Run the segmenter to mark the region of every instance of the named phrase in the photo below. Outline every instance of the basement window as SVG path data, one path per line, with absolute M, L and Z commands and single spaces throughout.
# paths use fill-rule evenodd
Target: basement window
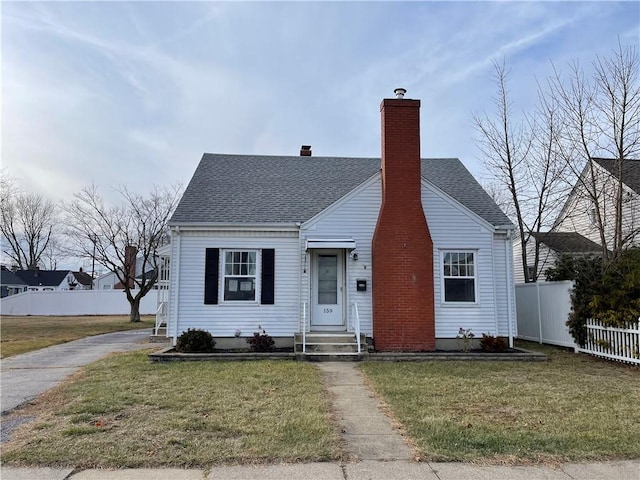
M 443 251 L 441 256 L 442 260 L 443 298 L 445 303 L 476 303 L 476 253 L 473 251 Z

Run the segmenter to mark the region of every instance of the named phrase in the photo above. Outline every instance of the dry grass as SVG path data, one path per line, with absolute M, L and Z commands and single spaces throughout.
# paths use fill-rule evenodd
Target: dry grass
M 119 331 L 154 327 L 154 316 L 141 316 L 141 322 L 131 323 L 127 315 L 120 315 L 116 316 L 0 316 L 0 354 L 3 358 L 94 335 Z
M 548 362 L 525 363 L 517 362 L 427 362 L 405 363 L 371 362 L 362 365 L 362 369 L 417 445 L 423 459 L 431 461 L 477 461 L 495 463 L 526 463 L 635 458 L 640 457 L 640 410 L 636 407 L 640 393 L 640 369 L 602 360 L 556 348 L 527 344 L 526 348 L 543 350 L 550 357 Z
M 311 364 L 286 361 L 150 363 L 144 352 L 117 355 L 91 365 L 72 381 L 45 394 L 35 404 L 13 413 L 6 420 L 16 416 L 34 416 L 35 420 L 18 428 L 10 442 L 3 444 L 2 457 L 4 465 L 76 466 L 80 468 L 207 467 L 212 465 L 238 463 L 316 461 L 336 459 L 339 453 L 338 436 L 332 423 L 320 372 Z

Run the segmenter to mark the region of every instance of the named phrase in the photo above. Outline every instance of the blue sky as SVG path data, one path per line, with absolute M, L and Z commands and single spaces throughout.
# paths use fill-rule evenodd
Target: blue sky
M 504 57 L 511 68 L 510 90 L 516 111 L 530 109 L 536 100 L 536 78 L 542 81 L 551 73 L 551 61 L 562 70 L 574 59 L 588 67 L 596 55 L 609 55 L 620 39 L 624 45 L 639 44 L 640 4 L 636 2 L 476 2 L 71 2 L 4 2 L 0 4 L 2 20 L 2 166 L 25 187 L 55 200 L 69 198 L 87 184 L 96 183 L 108 197 L 110 187 L 125 185 L 142 193 L 154 185 L 188 182 L 203 152 L 281 155 L 297 155 L 301 144 L 311 144 L 315 156 L 380 156 L 380 102 L 399 86 L 408 89 L 407 97 L 422 99 L 422 157 L 459 157 L 477 178 L 484 181 L 486 173 L 473 140 L 472 112 L 491 111 L 493 60 Z

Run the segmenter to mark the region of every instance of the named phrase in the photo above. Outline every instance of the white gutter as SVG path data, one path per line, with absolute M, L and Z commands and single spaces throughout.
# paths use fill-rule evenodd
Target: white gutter
M 298 232 L 298 287 L 298 315 L 301 315 L 300 308 L 302 304 L 302 249 L 302 234 L 301 224 L 297 222 Z M 300 328 L 300 318 L 298 321 L 298 325 Z M 306 329 L 306 325 L 304 325 L 302 329 Z M 304 252 L 305 257 L 307 252 Z M 304 340 L 303 342 L 303 349 L 304 347 Z
M 254 230 L 259 229 L 273 231 L 297 231 L 300 226 L 296 223 L 233 223 L 229 222 L 211 223 L 195 223 L 182 222 L 178 223 L 169 224 L 170 227 L 187 229 L 208 230 L 237 230 L 241 231 L 248 230 Z
M 178 333 L 179 304 L 180 294 L 180 269 L 181 247 L 181 242 L 180 227 L 175 227 L 174 231 L 176 235 L 176 256 L 175 261 L 172 257 L 171 262 L 172 266 L 175 265 L 176 277 L 175 276 L 176 293 L 175 310 L 174 308 L 175 316 L 175 321 L 174 326 L 173 339 L 172 343 L 174 347 L 177 341 Z

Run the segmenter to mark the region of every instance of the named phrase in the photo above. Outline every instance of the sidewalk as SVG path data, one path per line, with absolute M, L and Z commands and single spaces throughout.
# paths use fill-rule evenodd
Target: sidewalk
M 538 466 L 480 466 L 462 463 L 418 463 L 406 460 L 384 461 L 366 460 L 356 463 L 349 463 L 342 465 L 335 463 L 320 463 L 264 466 L 248 466 L 214 467 L 208 471 L 193 469 L 142 469 L 120 470 L 88 470 L 75 472 L 71 469 L 51 469 L 47 468 L 35 469 L 2 467 L 0 474 L 2 480 L 218 480 L 427 480 L 638 480 L 640 476 L 640 460 L 597 463 L 587 463 L 565 464 L 557 468 Z
M 207 469 L 155 469 L 93 470 L 76 471 L 71 469 L 1 467 L 0 476 L 2 480 L 247 480 L 413 480 L 601 480 L 640 480 L 640 459 L 634 460 L 592 463 L 576 463 L 564 464 L 555 468 L 543 466 L 483 466 L 465 463 L 419 463 L 413 461 L 414 451 L 399 431 L 379 408 L 379 402 L 367 386 L 353 363 L 347 362 L 318 363 L 326 382 L 336 419 L 340 426 L 347 455 L 350 461 L 343 463 L 319 463 L 253 466 L 226 466 Z M 134 342 L 135 337 L 123 338 L 112 337 L 97 343 L 115 348 L 133 349 L 142 346 Z M 5 382 L 3 364 L 3 411 Z

